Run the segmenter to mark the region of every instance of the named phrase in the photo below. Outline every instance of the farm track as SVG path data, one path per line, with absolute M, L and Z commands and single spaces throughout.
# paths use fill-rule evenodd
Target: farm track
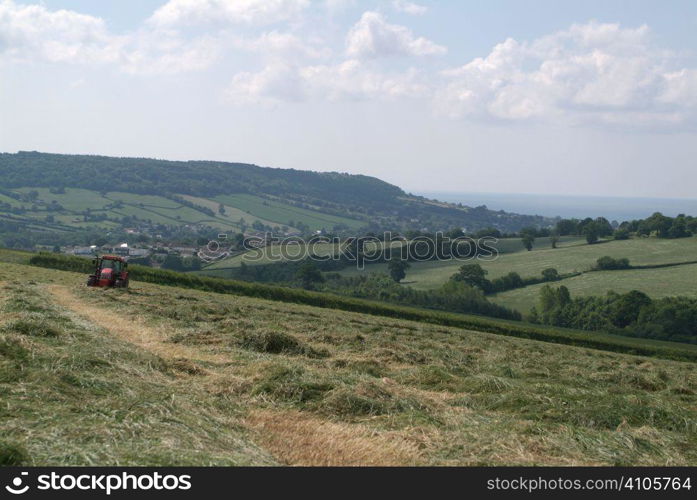
M 184 345 L 167 342 L 170 332 L 160 328 L 153 328 L 146 325 L 142 321 L 126 318 L 107 309 L 88 304 L 73 294 L 66 286 L 52 285 L 48 288 L 56 303 L 110 332 L 114 335 L 122 339 L 161 357 L 170 360 L 183 359 L 216 363 L 226 363 L 230 361 L 228 357 L 221 355 L 215 355 L 204 353 L 197 349 Z

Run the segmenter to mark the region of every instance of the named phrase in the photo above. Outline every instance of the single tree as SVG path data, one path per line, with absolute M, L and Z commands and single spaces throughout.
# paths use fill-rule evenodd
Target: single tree
M 300 280 L 304 289 L 313 289 L 315 284 L 324 282 L 324 278 L 319 270 L 314 263 L 310 261 L 307 261 L 301 265 L 296 274 L 296 278 Z
M 485 292 L 489 292 L 492 287 L 492 283 L 485 276 L 489 273 L 478 264 L 466 264 L 461 266 L 458 272 L 451 277 L 451 281 L 461 281 L 473 287 L 477 287 Z
M 558 248 L 557 247 L 557 243 L 558 243 L 560 238 L 558 234 L 559 233 L 553 232 L 550 236 L 551 247 L 554 249 Z
M 547 281 L 555 281 L 559 279 L 559 275 L 558 271 L 554 268 L 547 268 L 542 271 L 542 275 L 544 280 Z
M 535 238 L 532 234 L 526 233 L 524 235 L 523 233 L 521 240 L 524 246 L 528 251 L 532 251 L 534 240 L 535 242 Z
M 400 259 L 391 259 L 388 264 L 388 269 L 390 276 L 394 281 L 398 283 L 406 277 L 406 270 L 411 266 L 407 261 Z
M 597 242 L 599 238 L 598 230 L 597 226 L 593 221 L 584 226 L 583 233 L 585 237 L 588 244 L 593 244 Z

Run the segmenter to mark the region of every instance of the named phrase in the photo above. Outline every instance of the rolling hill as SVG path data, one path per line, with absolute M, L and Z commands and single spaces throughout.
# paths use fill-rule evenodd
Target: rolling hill
M 264 167 L 248 164 L 205 161 L 171 161 L 151 159 L 19 152 L 14 154 L 0 152 L 0 234 L 28 230 L 34 233 L 49 232 L 64 234 L 94 230 L 116 230 L 140 224 L 206 228 L 226 231 L 269 230 L 284 233 L 308 233 L 321 230 L 350 234 L 370 229 L 383 230 L 427 229 L 433 231 L 462 227 L 472 230 L 493 226 L 504 231 L 514 231 L 528 225 L 550 225 L 552 219 L 489 210 L 485 207 L 469 207 L 430 200 L 408 194 L 398 187 L 372 177 L 331 172 L 316 172 Z
M 86 289 L 83 274 L 26 266 L 27 254 L 3 251 L 0 274 L 0 387 L 4 399 L 0 415 L 0 462 L 5 465 L 550 465 L 694 465 L 697 461 L 697 380 L 693 364 L 496 335 L 469 329 L 142 282 L 134 282 L 128 291 Z

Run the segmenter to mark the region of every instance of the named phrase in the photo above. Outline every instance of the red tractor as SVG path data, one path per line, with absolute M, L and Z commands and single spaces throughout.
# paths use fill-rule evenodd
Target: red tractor
M 111 287 L 124 288 L 128 287 L 129 277 L 127 263 L 124 258 L 118 256 L 108 255 L 95 258 L 95 270 L 94 274 L 90 275 L 87 281 L 87 286 L 98 287 Z

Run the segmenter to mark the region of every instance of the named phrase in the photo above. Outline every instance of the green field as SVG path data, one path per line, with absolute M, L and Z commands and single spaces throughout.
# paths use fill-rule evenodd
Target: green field
M 319 230 L 323 229 L 330 230 L 336 225 L 344 224 L 350 228 L 355 229 L 365 225 L 366 222 L 348 218 L 325 214 L 315 211 L 297 207 L 284 203 L 248 194 L 218 195 L 214 200 L 239 209 L 255 216 L 282 224 L 288 224 L 291 220 L 296 223 L 301 222 L 314 230 Z
M 136 282 L 129 291 L 86 289 L 81 274 L 0 262 L 0 392 L 4 397 L 0 418 L 0 455 L 4 465 L 527 465 L 697 465 L 697 377 L 694 364 L 635 356 L 494 335 L 463 329 L 320 308 Z M 8 258 L 21 260 L 21 253 L 10 252 Z
M 616 258 L 628 257 L 632 265 L 652 265 L 697 260 L 697 237 L 672 240 L 652 238 L 643 238 L 619 241 L 608 241 L 589 246 L 577 237 L 561 243 L 557 249 L 552 249 L 538 241 L 535 249 L 529 252 L 522 249 L 515 249 L 519 240 L 500 240 L 500 257 L 494 261 L 479 260 L 466 262 L 476 262 L 489 272 L 486 278 L 493 279 L 513 271 L 518 273 L 523 277 L 539 276 L 544 269 L 552 267 L 557 269 L 559 273 L 568 273 L 589 270 L 599 258 L 606 255 Z M 426 262 L 412 262 L 403 282 L 415 288 L 425 290 L 438 288 L 452 276 L 464 262 L 456 261 L 428 261 Z M 355 275 L 365 272 L 387 272 L 386 264 L 372 264 L 366 266 L 364 272 L 350 267 L 340 272 L 344 275 Z M 693 288 L 680 287 L 674 294 L 680 294 Z
M 116 192 L 110 192 L 105 195 L 85 189 L 69 188 L 62 194 L 51 193 L 49 189 L 27 187 L 14 190 L 19 193 L 38 192 L 38 199 L 34 202 L 26 201 L 22 202 L 0 194 L 0 202 L 5 202 L 14 207 L 24 206 L 28 211 L 20 217 L 31 223 L 39 224 L 37 228 L 53 230 L 67 230 L 61 224 L 69 228 L 84 229 L 93 227 L 108 228 L 114 227 L 114 222 L 84 223 L 80 213 L 88 209 L 95 214 L 102 214 L 112 219 L 120 219 L 126 215 L 157 224 L 179 225 L 186 224 L 203 224 L 224 231 L 240 231 L 240 218 L 249 226 L 257 222 L 270 227 L 285 226 L 291 220 L 307 224 L 312 230 L 329 229 L 340 223 L 354 229 L 362 226 L 363 222 L 348 218 L 329 215 L 316 211 L 299 208 L 281 202 L 244 194 L 236 194 L 212 199 L 184 196 L 190 202 L 214 210 L 215 217 L 161 196 Z M 64 210 L 47 212 L 44 208 L 53 202 L 60 204 Z M 50 214 L 54 216 L 56 223 L 45 223 L 45 217 Z M 225 214 L 218 214 L 218 208 L 221 201 L 225 206 Z M 290 226 L 288 231 L 297 231 L 296 227 Z M 122 203 L 120 207 L 114 206 L 117 202 Z M 36 210 L 30 210 L 36 204 Z
M 205 272 L 218 271 L 239 267 L 243 262 L 247 265 L 255 265 L 276 263 L 291 260 L 298 260 L 298 256 L 304 258 L 313 255 L 320 257 L 325 257 L 334 255 L 338 256 L 341 248 L 341 244 L 329 242 L 319 242 L 312 244 L 307 244 L 303 242 L 280 245 L 271 245 L 223 259 L 205 267 Z M 373 251 L 378 243 L 382 248 L 386 243 L 367 242 L 365 248 L 369 251 Z M 389 245 L 395 249 L 403 244 L 399 241 L 394 241 Z M 216 273 L 217 277 L 224 277 L 224 274 Z
M 549 238 L 538 238 L 535 243 L 534 250 L 527 252 L 518 238 L 502 239 L 495 245 L 500 255 L 495 261 L 478 259 L 463 261 L 456 260 L 438 261 L 410 262 L 410 267 L 406 272 L 406 277 L 402 282 L 417 289 L 426 290 L 438 288 L 457 272 L 460 266 L 467 263 L 478 263 L 489 271 L 489 279 L 511 272 L 502 263 L 507 266 L 511 262 L 519 259 L 526 262 L 542 254 L 546 251 L 566 251 L 584 245 L 579 237 L 563 237 L 558 244 L 559 248 L 552 250 Z M 352 267 L 344 269 L 339 273 L 345 276 L 354 276 L 372 272 L 387 273 L 387 264 L 382 263 L 367 264 L 363 270 Z M 522 276 L 528 276 L 528 267 L 524 263 L 520 272 Z M 550 266 L 544 266 L 541 270 Z
M 260 218 L 233 206 L 224 204 L 225 214 L 219 214 L 219 206 L 221 202 L 193 196 L 184 195 L 183 198 L 197 205 L 209 208 L 216 214 L 216 219 L 222 219 L 233 225 L 239 229 L 239 225 L 240 219 L 244 219 L 246 224 L 251 225 L 258 222 L 266 226 L 274 227 L 279 225 L 279 223 L 271 220 Z M 290 230 L 297 230 L 293 227 L 289 227 Z
M 15 190 L 16 192 L 27 193 L 31 191 L 35 191 L 39 193 L 38 199 L 42 200 L 47 203 L 56 202 L 69 211 L 82 211 L 87 209 L 96 210 L 100 210 L 112 202 L 97 192 L 83 189 L 73 188 L 65 190 L 65 194 L 52 194 L 48 188 L 29 188 L 20 188 Z M 20 202 L 26 206 L 30 206 L 31 202 Z
M 564 285 L 570 290 L 572 297 L 583 296 L 604 295 L 609 291 L 624 293 L 634 290 L 642 291 L 654 299 L 673 296 L 682 296 L 697 298 L 697 264 L 662 268 L 614 271 L 590 272 L 555 283 L 553 285 Z M 527 313 L 537 302 L 540 290 L 545 284 L 538 284 L 519 289 L 509 291 L 490 296 L 491 300 L 502 305 Z

